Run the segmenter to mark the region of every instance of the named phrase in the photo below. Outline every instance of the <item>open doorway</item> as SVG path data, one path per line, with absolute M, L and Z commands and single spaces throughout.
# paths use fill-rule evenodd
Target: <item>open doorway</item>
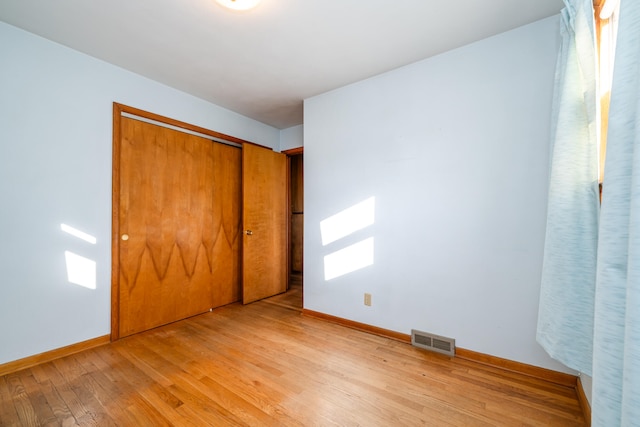
M 300 309 L 303 304 L 303 242 L 304 220 L 304 188 L 303 155 L 302 148 L 292 150 L 284 151 L 289 157 L 289 198 L 290 202 L 289 225 L 289 289 L 290 297 L 299 300 Z

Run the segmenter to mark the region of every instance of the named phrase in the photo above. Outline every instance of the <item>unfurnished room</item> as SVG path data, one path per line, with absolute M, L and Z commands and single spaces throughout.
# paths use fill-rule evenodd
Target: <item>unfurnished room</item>
M 629 0 L 446 1 L 138 0 L 0 0 L 0 426 L 640 426 L 640 14 L 640 2 Z

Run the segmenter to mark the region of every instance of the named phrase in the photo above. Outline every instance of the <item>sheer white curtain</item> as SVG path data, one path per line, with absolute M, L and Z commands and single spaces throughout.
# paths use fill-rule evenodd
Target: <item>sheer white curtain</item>
M 592 0 L 566 0 L 561 16 L 561 30 L 562 42 L 557 64 L 552 121 L 552 152 L 547 223 L 538 321 L 537 340 L 551 356 L 568 366 L 591 375 L 593 334 L 593 321 L 599 204 L 597 143 L 596 92 L 596 56 Z
M 621 0 L 620 5 L 615 64 L 612 88 L 602 206 L 600 221 L 595 302 L 593 371 L 592 426 L 640 426 L 640 0 Z
M 640 426 L 640 0 L 620 0 L 616 53 L 612 87 L 602 205 L 599 213 L 597 184 L 596 113 L 595 48 L 591 0 L 566 0 L 562 15 L 562 46 L 559 58 L 554 101 L 554 129 L 548 212 L 537 338 L 550 355 L 568 366 L 593 376 L 592 405 L 592 426 Z

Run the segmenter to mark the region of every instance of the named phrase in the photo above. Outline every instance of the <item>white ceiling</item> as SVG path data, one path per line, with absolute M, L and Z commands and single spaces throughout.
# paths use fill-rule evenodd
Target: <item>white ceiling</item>
M 8 23 L 278 128 L 285 128 L 302 123 L 302 100 L 307 98 L 558 13 L 564 5 L 562 0 L 265 0 L 250 12 L 235 12 L 224 9 L 213 0 L 0 0 L 0 20 Z

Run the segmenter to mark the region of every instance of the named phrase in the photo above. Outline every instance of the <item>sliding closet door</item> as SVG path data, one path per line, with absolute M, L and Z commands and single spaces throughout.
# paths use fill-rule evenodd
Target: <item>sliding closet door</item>
M 213 307 L 217 307 L 241 300 L 242 286 L 241 268 L 242 254 L 242 186 L 241 182 L 242 168 L 242 152 L 240 148 L 213 142 L 213 187 L 214 191 L 213 228 L 210 236 L 213 240 L 210 245 L 213 275 L 212 289 Z
M 243 303 L 248 303 L 284 292 L 287 288 L 287 161 L 286 155 L 264 148 L 246 143 L 242 148 L 243 179 L 243 225 L 245 232 L 243 239 Z
M 220 145 L 207 139 L 125 117 L 121 117 L 119 227 L 119 337 L 125 336 L 207 311 L 212 307 L 237 300 L 239 291 L 240 219 L 240 149 Z

